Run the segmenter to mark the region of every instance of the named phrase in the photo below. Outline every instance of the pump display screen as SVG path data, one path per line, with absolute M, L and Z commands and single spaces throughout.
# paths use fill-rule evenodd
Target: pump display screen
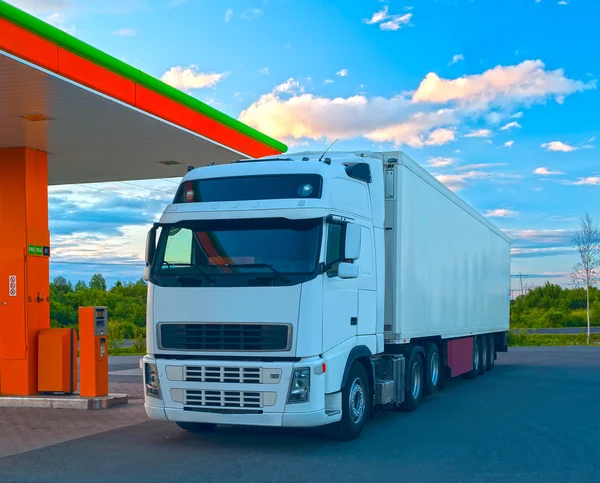
M 201 202 L 248 201 L 282 199 L 317 199 L 321 197 L 322 187 L 322 177 L 317 174 L 260 175 L 204 179 L 191 181 L 182 183 L 174 199 L 174 203 Z

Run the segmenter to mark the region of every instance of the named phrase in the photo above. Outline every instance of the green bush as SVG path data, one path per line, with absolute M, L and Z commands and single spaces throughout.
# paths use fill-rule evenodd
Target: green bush
M 120 322 L 113 320 L 109 319 L 108 324 L 108 345 L 109 351 L 113 351 L 122 348 L 124 343 L 123 332 Z
M 145 338 L 146 334 L 145 328 L 135 327 L 135 331 L 133 339 L 132 347 L 132 351 L 136 353 L 146 353 L 146 342 Z
M 577 334 L 530 334 L 525 331 L 514 331 L 509 333 L 508 338 L 508 342 L 509 346 L 572 346 L 587 345 L 587 336 L 585 333 Z M 592 334 L 590 342 L 592 345 L 596 344 L 600 344 L 600 334 Z

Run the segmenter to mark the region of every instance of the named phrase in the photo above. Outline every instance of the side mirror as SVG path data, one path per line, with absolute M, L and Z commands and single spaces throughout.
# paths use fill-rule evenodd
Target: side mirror
M 148 233 L 147 237 L 146 244 L 145 260 L 146 266 L 150 266 L 153 262 L 155 254 L 156 248 L 156 237 L 157 229 L 154 225 Z
M 152 266 L 148 265 L 144 268 L 143 273 L 143 278 L 146 282 L 150 281 L 150 277 L 151 267 Z
M 349 223 L 345 228 L 345 240 L 344 255 L 344 259 L 349 260 L 356 260 L 360 257 L 361 239 L 361 226 Z
M 359 265 L 356 263 L 351 263 L 343 262 L 338 265 L 338 277 L 341 279 L 350 279 L 357 278 L 359 274 Z

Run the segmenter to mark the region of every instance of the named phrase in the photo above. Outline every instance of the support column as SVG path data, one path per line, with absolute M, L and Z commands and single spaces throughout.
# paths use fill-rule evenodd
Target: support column
M 37 337 L 40 329 L 49 327 L 50 316 L 49 291 L 49 253 L 48 208 L 48 182 L 47 153 L 29 148 L 0 148 L 0 395 L 37 395 L 38 351 Z

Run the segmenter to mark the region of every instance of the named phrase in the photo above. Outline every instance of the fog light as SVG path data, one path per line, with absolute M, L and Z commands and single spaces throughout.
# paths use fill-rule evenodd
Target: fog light
M 310 368 L 294 369 L 288 400 L 289 403 L 303 402 L 307 402 L 309 398 L 310 384 Z
M 146 395 L 153 397 L 160 398 L 160 387 L 157 368 L 155 363 L 145 363 L 145 379 Z

